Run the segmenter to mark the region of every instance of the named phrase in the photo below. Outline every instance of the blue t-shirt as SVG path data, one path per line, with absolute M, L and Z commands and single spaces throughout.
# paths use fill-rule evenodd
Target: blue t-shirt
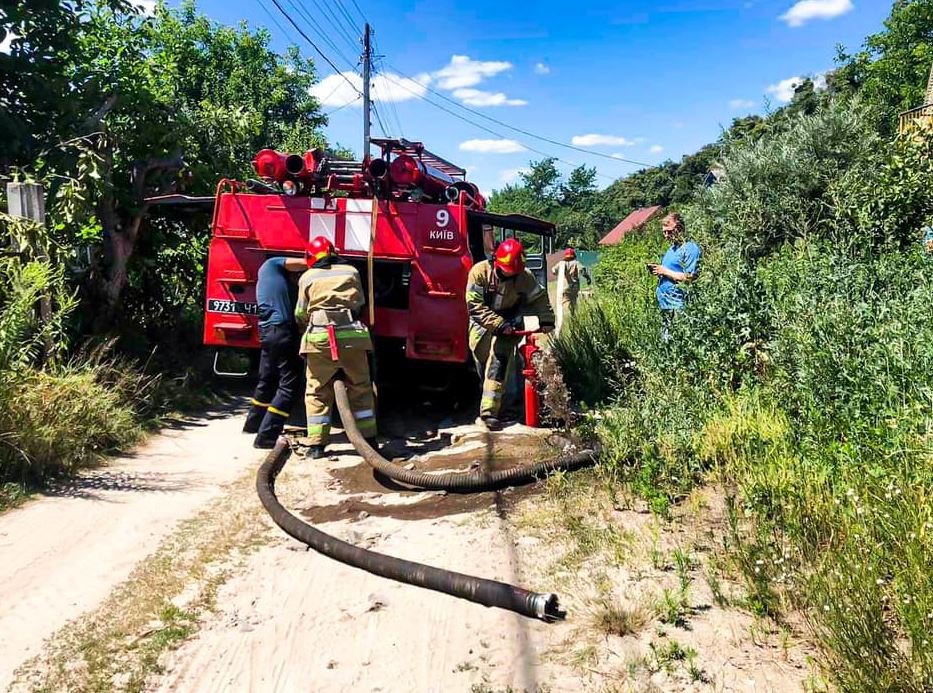
M 297 288 L 289 279 L 289 273 L 285 267 L 285 257 L 274 257 L 266 260 L 259 269 L 256 292 L 258 306 L 259 326 L 264 327 L 274 325 L 294 325 L 294 308 L 297 302 Z
M 683 272 L 694 275 L 698 272 L 701 251 L 698 245 L 690 240 L 678 246 L 672 245 L 665 254 L 661 263 L 663 267 L 678 272 Z M 660 276 L 656 292 L 659 307 L 663 310 L 677 310 L 683 308 L 685 299 L 685 292 L 675 281 L 665 276 Z

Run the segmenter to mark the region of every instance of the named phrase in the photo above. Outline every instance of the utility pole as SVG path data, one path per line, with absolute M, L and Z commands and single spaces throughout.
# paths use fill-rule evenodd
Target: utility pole
M 371 63 L 370 25 L 366 23 L 364 28 L 362 65 L 363 69 L 363 149 L 362 156 L 364 160 L 369 156 L 370 150 L 370 132 L 371 120 L 370 87 Z

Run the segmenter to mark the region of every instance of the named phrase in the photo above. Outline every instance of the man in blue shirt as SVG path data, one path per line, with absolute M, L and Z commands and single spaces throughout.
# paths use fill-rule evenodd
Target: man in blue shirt
M 669 321 L 675 313 L 684 307 L 686 294 L 681 284 L 695 280 L 699 270 L 701 251 L 698 245 L 692 241 L 687 241 L 684 221 L 679 214 L 673 213 L 666 216 L 662 221 L 662 228 L 666 240 L 671 243 L 660 264 L 648 264 L 648 270 L 659 279 L 656 290 L 656 297 L 665 321 Z
M 282 431 L 301 388 L 303 365 L 299 352 L 299 337 L 294 311 L 297 300 L 297 273 L 306 270 L 305 260 L 297 258 L 274 257 L 265 260 L 258 273 L 256 290 L 261 350 L 258 381 L 243 430 L 247 433 L 255 433 L 254 447 L 271 450 Z

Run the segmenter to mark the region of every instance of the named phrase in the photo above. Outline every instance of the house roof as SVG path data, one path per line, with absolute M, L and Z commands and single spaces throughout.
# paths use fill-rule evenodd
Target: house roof
M 663 208 L 659 205 L 647 207 L 638 209 L 632 212 L 613 229 L 602 238 L 599 242 L 600 245 L 614 245 L 622 241 L 626 233 L 636 230 L 645 224 Z

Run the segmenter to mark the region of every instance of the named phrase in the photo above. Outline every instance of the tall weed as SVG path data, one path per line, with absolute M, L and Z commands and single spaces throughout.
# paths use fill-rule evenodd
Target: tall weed
M 645 247 L 613 252 L 601 258 L 599 317 L 587 316 L 557 342 L 559 358 L 575 393 L 605 407 L 593 417 L 606 452 L 604 462 L 612 478 L 630 485 L 662 513 L 696 484 L 712 477 L 729 491 L 730 550 L 747 587 L 746 607 L 780 619 L 787 608 L 803 608 L 819 647 L 828 678 L 844 690 L 933 690 L 933 337 L 933 263 L 910 238 L 909 225 L 925 222 L 914 213 L 932 206 L 930 188 L 914 184 L 933 170 L 933 150 L 902 141 L 891 154 L 858 111 L 832 108 L 797 120 L 787 131 L 752 142 L 732 143 L 725 155 L 726 180 L 700 196 L 684 213 L 704 252 L 700 279 L 690 287 L 688 308 L 674 322 L 669 341 L 659 339 L 657 312 L 649 293 L 639 303 L 618 288 L 638 285 L 645 277 L 633 257 Z M 626 377 L 620 377 L 612 355 L 626 353 Z M 909 160 L 921 167 L 915 178 L 901 164 Z

